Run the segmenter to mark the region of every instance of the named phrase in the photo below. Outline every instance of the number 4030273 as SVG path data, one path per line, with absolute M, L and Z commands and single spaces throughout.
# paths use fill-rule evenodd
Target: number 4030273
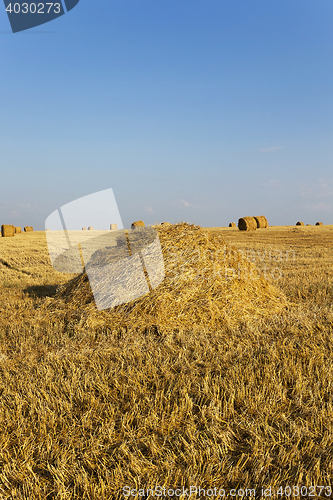
M 52 11 L 53 13 L 58 14 L 61 12 L 61 3 L 33 3 L 27 4 L 29 3 L 23 3 L 22 5 L 18 3 L 13 3 L 15 4 L 10 3 L 6 9 L 7 13 L 13 13 L 17 14 L 22 13 L 28 14 L 27 13 L 33 14 L 37 13 L 38 14 L 48 14 Z

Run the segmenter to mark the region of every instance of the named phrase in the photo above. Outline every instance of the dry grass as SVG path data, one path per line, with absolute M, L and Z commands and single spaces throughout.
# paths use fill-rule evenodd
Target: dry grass
M 169 227 L 157 227 L 165 264 L 165 277 L 163 283 L 150 293 L 139 299 L 107 311 L 97 312 L 87 275 L 83 274 L 75 278 L 59 291 L 56 298 L 52 300 L 40 312 L 40 321 L 55 319 L 71 325 L 75 332 L 79 331 L 83 328 L 116 330 L 123 329 L 144 332 L 148 329 L 158 330 L 160 334 L 180 329 L 185 331 L 204 330 L 214 332 L 224 326 L 233 327 L 241 320 L 264 317 L 268 314 L 280 313 L 288 304 L 282 293 L 268 283 L 263 277 L 259 277 L 254 266 L 241 256 L 235 248 L 228 246 L 220 235 L 206 232 L 195 226 L 179 224 Z M 115 256 L 110 249 L 105 256 L 99 251 L 99 267 L 110 263 L 119 256 L 120 251 L 125 250 L 123 257 L 128 255 L 127 243 L 121 234 Z M 102 267 L 99 289 L 101 294 L 110 295 L 108 280 Z M 134 232 L 130 236 L 131 240 L 140 234 Z M 105 291 L 103 279 L 107 286 Z M 133 240 L 131 247 L 136 246 Z
M 80 329 L 61 318 L 45 322 L 35 320 L 48 303 L 61 300 L 55 298 L 56 287 L 75 277 L 63 275 L 52 270 L 48 256 L 45 233 L 33 233 L 0 240 L 0 273 L 1 283 L 0 320 L 1 330 L 0 353 L 0 427 L 0 494 L 7 499 L 100 499 L 123 498 L 122 487 L 187 486 L 238 488 L 285 485 L 327 485 L 331 483 L 333 451 L 332 343 L 333 339 L 333 271 L 332 266 L 333 226 L 296 228 L 270 227 L 266 231 L 244 232 L 227 229 L 212 229 L 206 232 L 236 247 L 260 269 L 266 266 L 268 281 L 282 289 L 289 301 L 297 303 L 285 312 L 255 319 L 247 318 L 233 326 L 193 329 L 179 327 L 170 331 L 151 328 L 144 333 L 124 327 L 112 329 L 112 325 Z M 271 270 L 281 267 L 284 276 L 277 280 L 272 279 Z

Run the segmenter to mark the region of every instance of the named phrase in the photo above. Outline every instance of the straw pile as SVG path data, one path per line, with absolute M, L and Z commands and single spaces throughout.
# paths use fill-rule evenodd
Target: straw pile
M 236 223 L 235 222 L 231 222 L 230 224 L 229 222 L 229 227 L 236 227 Z
M 29 226 L 25 226 L 27 227 L 24 227 L 24 231 L 26 232 L 30 232 L 33 231 L 33 227 Z
M 298 226 L 304 226 L 304 222 L 299 221 L 295 224 Z
M 316 225 L 317 226 L 321 226 L 324 224 L 321 222 L 316 222 L 315 226 Z
M 250 230 L 256 230 L 257 228 L 257 223 L 254 217 L 242 217 L 244 218 L 240 218 L 238 222 L 238 226 L 239 230 L 249 231 Z
M 1 228 L 1 233 L 2 237 L 13 237 L 15 234 L 15 226 L 13 225 L 2 225 Z
M 267 228 L 268 226 L 268 222 L 266 217 L 264 216 L 255 216 L 254 219 L 255 219 L 257 224 L 257 228 Z
M 21 227 L 15 227 L 15 233 L 21 233 L 22 231 L 21 232 Z
M 138 227 L 145 227 L 145 223 L 144 222 L 140 220 L 141 221 L 136 221 L 131 224 L 131 229 L 134 229 Z
M 197 226 L 181 223 L 165 227 L 158 226 L 157 231 L 161 245 L 165 268 L 165 278 L 159 286 L 149 293 L 128 303 L 107 310 L 97 311 L 87 275 L 83 273 L 59 288 L 57 294 L 41 307 L 39 320 L 50 323 L 54 321 L 62 323 L 64 327 L 75 332 L 83 328 L 95 331 L 114 331 L 120 333 L 124 331 L 154 332 L 158 334 L 162 332 L 179 330 L 186 331 L 216 331 L 222 327 L 231 327 L 240 322 L 283 312 L 288 303 L 283 293 L 268 283 L 257 271 L 253 264 L 242 257 L 241 253 L 233 247 L 227 246 L 220 235 L 206 232 Z M 112 261 L 111 250 L 100 250 L 105 253 L 105 263 Z

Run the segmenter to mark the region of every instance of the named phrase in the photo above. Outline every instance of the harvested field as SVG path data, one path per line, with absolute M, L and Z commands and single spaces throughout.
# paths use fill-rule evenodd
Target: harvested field
M 96 312 L 85 276 L 60 274 L 51 268 L 44 231 L 0 239 L 0 324 L 1 456 L 0 491 L 3 498 L 34 499 L 99 499 L 124 498 L 122 488 L 189 487 L 195 485 L 205 488 L 257 488 L 273 485 L 329 485 L 332 477 L 333 449 L 332 428 L 333 424 L 331 379 L 333 374 L 333 268 L 332 264 L 333 226 L 313 227 L 270 227 L 263 231 L 235 231 L 231 228 L 197 229 L 193 226 L 173 226 L 159 229 L 168 280 L 152 293 L 114 311 Z M 260 272 L 259 282 L 222 281 L 213 269 L 224 267 L 227 259 L 228 269 L 238 269 L 238 262 L 245 260 Z M 225 309 L 231 311 L 230 324 L 224 313 Z M 183 322 L 177 324 L 176 312 L 182 315 Z M 200 272 L 196 280 L 193 271 L 197 265 Z M 276 280 L 277 268 L 283 273 Z

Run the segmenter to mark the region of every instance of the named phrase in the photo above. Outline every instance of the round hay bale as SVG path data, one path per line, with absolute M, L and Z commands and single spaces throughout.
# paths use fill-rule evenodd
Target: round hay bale
M 296 226 L 304 226 L 304 222 L 298 221 L 296 224 Z
M 82 227 L 82 231 L 83 229 L 84 231 L 88 229 L 86 227 Z
M 321 226 L 324 224 L 321 222 L 316 222 L 315 226 L 316 225 L 317 226 Z
M 33 227 L 29 226 L 25 226 L 24 229 L 25 232 L 29 232 L 33 231 Z
M 112 224 L 111 222 L 110 226 L 110 230 L 117 230 L 117 224 Z
M 94 228 L 92 226 L 88 226 L 88 230 L 93 230 Z
M 255 219 L 257 224 L 257 228 L 267 228 L 268 226 L 268 222 L 266 217 L 264 216 L 255 216 L 254 219 Z
M 22 231 L 21 232 L 21 227 L 15 227 L 15 233 L 21 233 Z
M 136 221 L 131 224 L 131 229 L 137 229 L 135 228 L 145 227 L 145 223 L 144 222 L 140 220 L 141 221 Z
M 247 217 L 240 218 L 238 221 L 238 226 L 239 230 L 245 231 L 256 230 L 257 228 L 257 223 L 254 217 L 247 216 Z
M 229 227 L 236 227 L 236 223 L 235 222 L 231 222 L 230 224 L 229 222 Z
M 306 226 L 311 226 L 311 224 L 306 224 Z
M 13 237 L 15 234 L 15 226 L 13 225 L 2 225 L 1 228 L 1 233 L 2 237 Z

